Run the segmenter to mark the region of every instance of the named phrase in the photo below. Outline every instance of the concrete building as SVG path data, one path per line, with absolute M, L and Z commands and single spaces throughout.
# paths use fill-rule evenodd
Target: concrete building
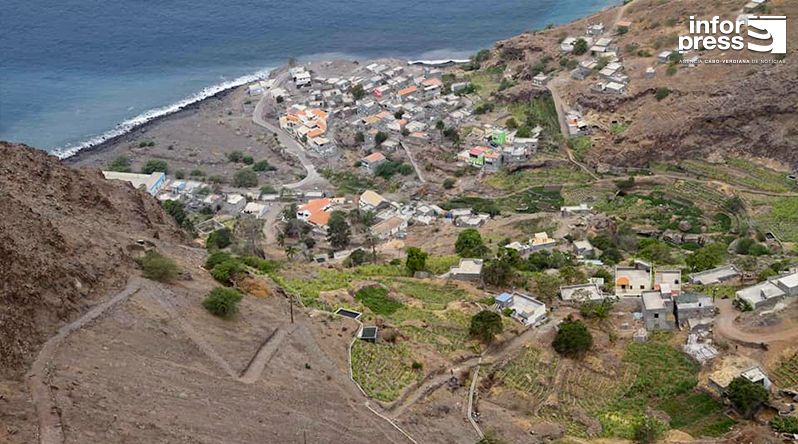
M 386 162 L 387 160 L 383 154 L 379 152 L 375 152 L 368 155 L 361 159 L 361 166 L 370 174 L 374 174 L 378 166 Z
M 743 301 L 755 309 L 768 307 L 772 307 L 788 297 L 793 297 L 798 296 L 798 273 L 792 273 L 769 278 L 764 282 L 755 285 L 736 292 L 736 299 Z
M 394 216 L 372 226 L 370 230 L 371 232 L 377 239 L 384 240 L 397 235 L 407 229 L 408 224 L 406 220 L 398 216 Z
M 546 249 L 553 249 L 556 245 L 556 240 L 550 238 L 546 232 L 540 232 L 534 234 L 533 238 L 530 239 L 529 244 L 529 251 L 532 252 L 538 251 Z
M 585 283 L 587 284 L 582 284 L 563 286 L 560 287 L 560 296 L 563 301 L 570 302 L 578 302 L 604 300 L 605 296 L 597 283 Z
M 592 208 L 585 203 L 582 203 L 577 206 L 564 206 L 560 208 L 561 214 L 562 217 L 578 215 L 584 215 L 591 214 Z
M 453 279 L 478 283 L 481 282 L 481 273 L 483 265 L 483 260 L 479 259 L 461 259 L 458 265 L 450 268 L 449 277 Z
M 691 274 L 689 278 L 692 284 L 707 285 L 717 284 L 738 279 L 741 275 L 738 269 L 733 265 L 726 265 L 721 267 L 716 268 Z
M 228 194 L 224 202 L 222 207 L 223 211 L 229 214 L 238 214 L 243 210 L 247 203 L 246 199 L 243 195 L 237 194 Z
M 241 212 L 243 214 L 252 215 L 259 219 L 265 216 L 268 210 L 268 206 L 260 203 L 252 202 L 248 202 Z
M 700 319 L 711 318 L 715 316 L 715 306 L 711 297 L 705 295 L 693 293 L 684 293 L 674 298 L 676 320 L 680 327 L 688 327 L 690 319 Z
M 681 270 L 677 269 L 656 269 L 654 275 L 654 290 L 658 290 L 662 293 L 672 296 L 678 296 L 681 292 Z
M 652 289 L 651 278 L 651 267 L 642 262 L 636 261 L 634 266 L 630 267 L 626 266 L 616 266 L 615 275 L 615 294 L 619 297 L 641 296 L 644 291 L 648 291 Z
M 589 241 L 585 240 L 579 240 L 573 242 L 574 252 L 579 256 L 589 256 L 594 254 L 595 250 Z
M 647 330 L 674 330 L 676 323 L 672 300 L 669 296 L 664 296 L 658 291 L 642 291 L 643 319 Z
M 141 189 L 154 196 L 159 192 L 166 182 L 166 175 L 162 172 L 154 172 L 150 174 L 143 174 L 108 171 L 103 171 L 104 179 L 113 180 L 118 180 L 125 181 L 131 184 L 134 188 Z
M 497 306 L 501 309 L 506 309 L 508 308 L 512 310 L 512 317 L 526 326 L 531 326 L 545 319 L 546 313 L 546 307 L 544 303 L 526 294 L 515 292 L 511 293 L 503 293 L 495 298 Z
M 367 190 L 361 194 L 358 199 L 358 205 L 361 211 L 377 211 L 384 208 L 388 207 L 391 203 L 389 201 L 379 194 L 371 190 Z

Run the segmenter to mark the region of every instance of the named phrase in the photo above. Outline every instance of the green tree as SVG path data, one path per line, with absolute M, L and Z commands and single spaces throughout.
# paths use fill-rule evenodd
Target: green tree
M 480 234 L 478 230 L 473 228 L 468 228 L 459 233 L 458 237 L 455 244 L 455 251 L 460 257 L 469 258 L 479 258 L 483 257 L 488 253 L 488 249 L 484 244 Z
M 562 321 L 555 336 L 552 346 L 559 353 L 565 356 L 572 357 L 580 357 L 592 347 L 593 341 L 592 336 L 583 322 L 579 320 L 575 320 L 570 316 Z
M 426 261 L 429 255 L 427 253 L 416 247 L 408 247 L 406 251 L 407 253 L 406 260 L 405 264 L 406 268 L 411 275 L 418 271 L 424 271 L 426 268 Z
M 588 44 L 586 40 L 582 38 L 578 38 L 574 44 L 573 50 L 573 54 L 577 56 L 582 55 L 586 53 L 588 49 Z
M 379 131 L 375 134 L 375 146 L 378 147 L 384 142 L 388 139 L 389 136 L 385 132 Z
M 737 411 L 747 418 L 752 416 L 757 410 L 768 398 L 768 393 L 764 386 L 753 382 L 741 376 L 738 376 L 732 380 L 727 389 L 727 396 Z
M 177 223 L 181 227 L 193 233 L 194 228 L 193 223 L 185 210 L 185 206 L 183 202 L 168 200 L 164 200 L 161 205 L 165 210 Z
M 327 239 L 334 248 L 339 249 L 345 248 L 350 243 L 351 229 L 346 219 L 346 214 L 341 211 L 333 211 L 328 222 L 327 235 Z
M 228 285 L 232 284 L 236 276 L 244 271 L 244 267 L 241 262 L 234 258 L 230 258 L 215 265 L 210 272 L 212 277 L 220 283 Z
M 129 158 L 125 156 L 119 156 L 112 161 L 107 167 L 108 171 L 123 172 L 131 172 L 131 163 Z
M 223 249 L 231 245 L 232 241 L 231 236 L 231 230 L 225 227 L 215 231 L 211 233 L 208 237 L 206 241 L 206 248 L 210 250 L 211 249 Z
M 242 295 L 236 290 L 231 288 L 217 287 L 210 292 L 203 301 L 202 304 L 204 308 L 214 315 L 225 318 L 232 316 L 237 310 L 238 303 L 243 299 Z
M 469 330 L 470 335 L 486 343 L 490 343 L 494 339 L 495 335 L 500 334 L 503 330 L 503 325 L 501 317 L 498 313 L 491 311 L 485 310 L 478 313 L 471 318 Z
M 512 284 L 516 277 L 515 266 L 519 261 L 518 255 L 517 251 L 511 249 L 501 248 L 496 258 L 487 262 L 482 270 L 482 279 L 486 284 L 499 287 L 505 287 Z
M 237 187 L 243 188 L 247 188 L 256 187 L 258 184 L 258 178 L 257 174 L 250 168 L 243 168 L 235 173 L 233 181 L 233 185 Z
M 785 433 L 798 434 L 798 419 L 794 416 L 779 416 L 777 415 L 772 418 L 769 423 L 771 427 L 777 432 L 781 433 Z
M 146 162 L 146 163 L 142 168 L 141 172 L 144 174 L 150 174 L 154 172 L 162 172 L 166 174 L 168 171 L 168 166 L 165 160 L 157 160 L 153 159 Z
M 178 273 L 178 268 L 173 260 L 156 252 L 151 250 L 146 252 L 144 256 L 138 259 L 137 262 L 140 267 L 145 278 L 161 282 L 169 282 L 175 279 Z
M 726 251 L 726 246 L 720 243 L 714 243 L 705 246 L 697 250 L 685 259 L 685 261 L 691 271 L 695 272 L 707 270 L 716 267 L 724 260 Z
M 350 88 L 350 92 L 353 97 L 355 100 L 359 100 L 365 97 L 366 93 L 363 86 L 359 84 L 358 84 L 356 85 L 355 85 Z

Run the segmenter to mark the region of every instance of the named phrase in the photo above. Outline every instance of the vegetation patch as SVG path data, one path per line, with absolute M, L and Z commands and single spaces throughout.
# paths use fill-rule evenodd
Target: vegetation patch
M 381 287 L 366 287 L 359 290 L 355 295 L 355 299 L 361 302 L 375 314 L 378 315 L 387 316 L 394 313 L 404 305 L 402 303 L 388 296 L 388 290 Z
M 449 283 L 445 285 L 439 285 L 416 280 L 407 279 L 398 282 L 398 290 L 405 295 L 414 298 L 423 302 L 425 308 L 433 310 L 441 310 L 445 309 L 447 304 L 456 300 L 462 300 L 466 295 L 465 291 L 456 285 Z
M 381 401 L 388 402 L 396 400 L 401 394 L 403 390 L 417 379 L 422 374 L 412 369 L 413 358 L 409 346 L 402 344 L 371 343 L 364 341 L 356 341 L 352 348 L 352 365 L 353 377 L 369 396 Z

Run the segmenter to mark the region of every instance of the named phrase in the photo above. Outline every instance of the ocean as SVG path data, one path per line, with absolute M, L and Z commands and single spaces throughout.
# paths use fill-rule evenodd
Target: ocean
M 615 4 L 618 0 L 459 0 L 455 1 L 329 0 L 258 1 L 250 0 L 207 1 L 167 0 L 127 0 L 119 3 L 102 0 L 5 0 L 0 20 L 0 139 L 25 143 L 64 156 L 82 147 L 127 130 L 131 126 L 255 77 L 287 62 L 290 57 L 301 59 L 399 57 L 418 59 L 465 58 L 480 49 L 492 46 L 495 41 L 550 24 L 562 24 Z

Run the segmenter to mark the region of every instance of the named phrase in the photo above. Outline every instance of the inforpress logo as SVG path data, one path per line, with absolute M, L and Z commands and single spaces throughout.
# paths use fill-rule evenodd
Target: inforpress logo
M 748 41 L 748 49 L 757 52 L 768 52 L 774 54 L 786 54 L 787 31 L 786 22 L 786 16 L 750 16 L 747 21 L 748 28 L 747 33 L 749 37 L 763 41 L 771 40 L 771 43 L 767 45 L 762 45 Z
M 755 52 L 777 54 L 786 54 L 787 31 L 786 16 L 745 16 L 735 21 L 721 20 L 717 15 L 710 20 L 696 20 L 694 16 L 689 17 L 689 35 L 679 36 L 679 51 L 684 51 L 696 49 L 742 50 L 746 48 Z M 743 27 L 747 28 L 744 34 Z

